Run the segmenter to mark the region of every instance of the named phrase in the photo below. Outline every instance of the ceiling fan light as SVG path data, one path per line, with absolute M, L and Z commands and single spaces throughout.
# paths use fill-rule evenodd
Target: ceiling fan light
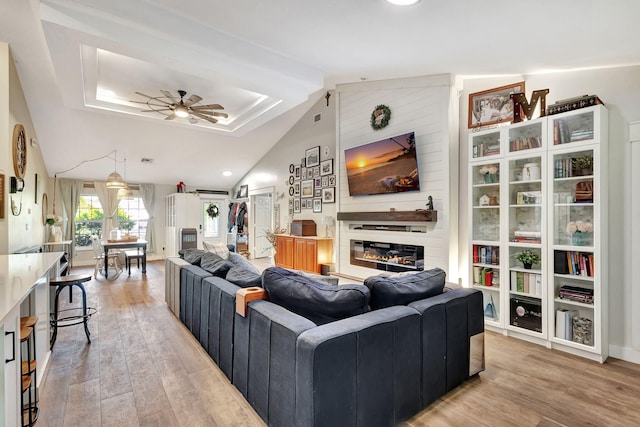
M 126 185 L 120 174 L 116 171 L 114 171 L 108 176 L 106 186 L 107 188 L 122 189 L 126 187 Z
M 189 112 L 188 112 L 187 108 L 181 105 L 178 105 L 175 109 L 175 111 L 174 112 L 177 117 L 181 118 L 185 118 L 189 116 Z

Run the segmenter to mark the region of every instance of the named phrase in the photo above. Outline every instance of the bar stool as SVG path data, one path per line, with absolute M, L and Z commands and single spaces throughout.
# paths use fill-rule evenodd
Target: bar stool
M 37 420 L 38 416 L 38 408 L 34 391 L 36 371 L 35 348 L 34 326 L 37 321 L 37 316 L 30 316 L 27 318 L 21 318 L 20 335 L 20 339 L 21 345 L 26 342 L 27 350 L 27 359 L 21 362 L 21 405 L 22 417 L 21 415 L 22 426 L 33 426 Z M 28 404 L 25 406 L 24 396 L 26 392 L 28 395 Z M 33 342 L 34 350 L 33 359 L 31 352 L 31 342 Z
M 88 327 L 88 321 L 91 315 L 95 314 L 97 310 L 92 307 L 87 307 L 86 292 L 83 283 L 91 280 L 92 275 L 70 275 L 50 280 L 50 286 L 57 286 L 54 301 L 54 311 L 51 315 L 50 323 L 53 330 L 52 336 L 50 342 L 50 349 L 52 350 L 57 337 L 57 328 L 64 327 L 76 325 L 83 323 L 88 342 L 91 343 L 90 334 Z M 59 295 L 63 289 L 68 288 L 71 295 L 74 286 L 78 287 L 82 294 L 82 307 L 78 307 L 59 310 Z M 82 314 L 71 314 L 60 317 L 60 313 L 72 312 L 78 310 L 82 310 Z

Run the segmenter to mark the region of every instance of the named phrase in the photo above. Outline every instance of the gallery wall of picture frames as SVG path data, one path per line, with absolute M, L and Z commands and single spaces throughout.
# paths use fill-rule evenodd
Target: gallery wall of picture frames
M 290 164 L 288 181 L 289 187 L 289 214 L 300 213 L 305 209 L 309 209 L 316 213 L 322 212 L 322 205 L 328 203 L 335 203 L 335 194 L 336 178 L 334 160 L 329 146 L 315 146 L 305 150 L 304 157 L 302 157 L 299 164 Z

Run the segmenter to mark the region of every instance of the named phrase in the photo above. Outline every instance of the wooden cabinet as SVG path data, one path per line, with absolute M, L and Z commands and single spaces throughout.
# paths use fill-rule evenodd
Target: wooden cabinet
M 294 269 L 294 237 L 289 236 L 280 235 L 276 237 L 276 244 L 277 248 L 276 257 L 276 265 L 285 268 Z
M 332 259 L 332 239 L 327 238 L 309 237 L 301 237 L 284 235 L 280 235 L 276 237 L 277 244 L 276 265 L 280 267 L 306 271 L 314 273 L 320 274 L 321 270 L 321 264 L 326 263 L 330 263 Z

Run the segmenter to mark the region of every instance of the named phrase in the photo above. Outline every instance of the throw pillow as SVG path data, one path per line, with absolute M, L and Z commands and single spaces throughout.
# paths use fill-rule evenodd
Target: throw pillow
M 198 265 L 200 264 L 200 260 L 202 256 L 205 252 L 203 250 L 197 249 L 185 249 L 184 251 L 180 251 L 184 254 L 183 256 L 184 260 L 194 265 Z
M 205 270 L 216 276 L 224 278 L 229 270 L 235 265 L 228 261 L 213 253 L 209 252 L 205 252 L 201 257 L 200 262 L 200 267 Z
M 236 265 L 231 264 L 232 266 L 226 275 L 226 280 L 240 287 L 244 288 L 256 286 L 259 287 L 262 285 L 262 279 L 261 274 L 253 269 L 248 269 L 242 266 Z
M 431 297 L 442 293 L 445 283 L 446 273 L 440 268 L 433 269 L 395 277 L 374 276 L 368 278 L 364 281 L 364 285 L 371 291 L 371 299 L 370 304 L 372 309 L 378 309 L 398 305 L 406 305 L 414 301 Z
M 270 301 L 306 318 L 319 325 L 364 313 L 369 311 L 369 303 L 370 293 L 368 288 L 363 285 L 345 285 L 337 286 L 321 283 L 286 269 L 275 267 L 271 267 L 264 270 L 262 283 L 263 287 L 268 293 Z
M 228 260 L 237 266 L 244 268 L 245 270 L 252 271 L 259 275 L 261 274 L 260 270 L 247 259 L 243 256 L 239 254 L 234 252 L 230 252 Z
M 229 253 L 230 253 L 228 248 L 225 244 L 217 242 L 213 243 L 211 242 L 203 241 L 203 247 L 206 252 L 210 252 L 216 254 L 226 261 L 229 257 Z
M 316 281 L 329 285 L 339 285 L 339 280 L 337 277 L 321 275 L 300 270 L 289 270 L 291 271 Z

